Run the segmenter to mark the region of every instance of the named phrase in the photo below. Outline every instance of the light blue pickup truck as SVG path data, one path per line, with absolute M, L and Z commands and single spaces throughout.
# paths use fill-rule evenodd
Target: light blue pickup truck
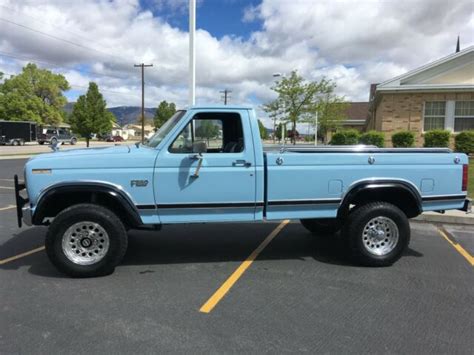
M 126 145 L 102 148 L 60 151 L 31 158 L 26 165 L 24 183 L 15 176 L 15 188 L 19 224 L 49 225 L 46 241 L 47 255 L 59 270 L 76 278 L 109 274 L 121 260 L 127 250 L 127 229 L 158 229 L 164 224 L 299 219 L 304 227 L 316 235 L 328 235 L 339 230 L 347 241 L 354 259 L 361 264 L 375 266 L 390 265 L 400 258 L 410 239 L 409 219 L 425 211 L 443 211 L 451 209 L 470 210 L 471 202 L 467 199 L 468 157 L 445 149 L 382 149 L 364 146 L 344 147 L 277 147 L 263 149 L 256 117 L 253 108 L 228 106 L 218 107 L 199 106 L 176 112 L 146 144 Z M 28 197 L 22 196 L 26 187 Z

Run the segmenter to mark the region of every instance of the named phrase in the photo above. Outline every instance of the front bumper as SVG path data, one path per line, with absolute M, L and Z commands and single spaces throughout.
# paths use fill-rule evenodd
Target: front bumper
M 26 188 L 25 182 L 20 183 L 17 175 L 14 176 L 15 199 L 16 203 L 17 217 L 18 227 L 21 228 L 22 226 L 22 220 L 27 225 L 32 225 L 32 217 L 31 210 L 29 204 L 29 199 L 21 196 L 20 192 Z
M 467 197 L 464 203 L 464 206 L 460 209 L 458 210 L 466 212 L 468 214 L 472 213 L 472 199 L 468 198 Z

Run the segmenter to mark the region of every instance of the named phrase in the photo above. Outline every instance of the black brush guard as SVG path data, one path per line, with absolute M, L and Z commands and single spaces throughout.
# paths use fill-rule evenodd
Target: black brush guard
M 17 217 L 18 227 L 20 228 L 22 227 L 22 223 L 23 213 L 22 209 L 28 202 L 29 204 L 29 199 L 27 198 L 23 198 L 20 194 L 20 192 L 26 188 L 26 186 L 24 182 L 19 183 L 18 175 L 15 175 L 14 177 L 15 199 L 16 203 Z

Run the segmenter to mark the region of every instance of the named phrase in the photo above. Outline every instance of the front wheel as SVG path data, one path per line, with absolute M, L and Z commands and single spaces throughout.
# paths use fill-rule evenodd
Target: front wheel
M 76 145 L 77 141 L 77 139 L 76 138 L 72 138 L 70 142 L 71 145 Z
M 113 212 L 101 206 L 90 204 L 79 204 L 68 208 L 55 217 L 46 235 L 46 251 L 51 262 L 62 272 L 73 277 L 93 277 L 111 274 L 122 259 L 126 252 L 128 241 L 126 231 L 122 222 Z
M 368 266 L 389 266 L 398 260 L 408 246 L 410 238 L 410 228 L 408 219 L 404 213 L 397 207 L 391 204 L 384 202 L 373 202 L 356 208 L 348 217 L 343 229 L 343 235 L 349 243 L 352 256 L 358 263 Z

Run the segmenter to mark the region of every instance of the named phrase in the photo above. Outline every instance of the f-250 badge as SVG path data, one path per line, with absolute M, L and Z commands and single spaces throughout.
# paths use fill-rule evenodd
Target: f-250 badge
M 148 180 L 131 180 L 130 183 L 131 187 L 146 187 L 148 184 Z

